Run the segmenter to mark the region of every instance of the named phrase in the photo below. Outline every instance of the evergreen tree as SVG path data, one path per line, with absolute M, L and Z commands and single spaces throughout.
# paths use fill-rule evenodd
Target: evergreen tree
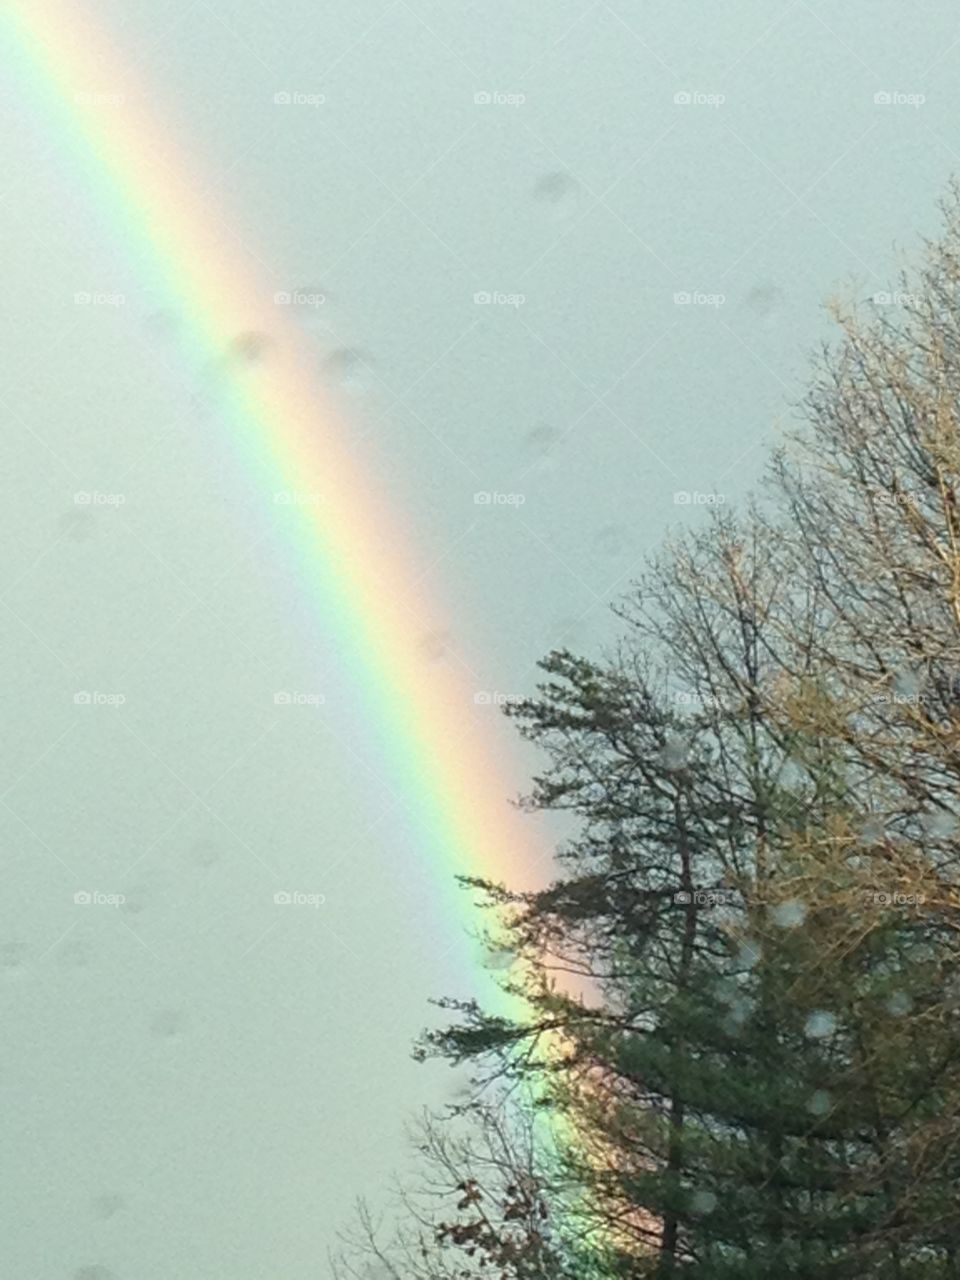
M 532 1110 L 550 1115 L 562 1148 L 537 1186 L 552 1233 L 545 1253 L 535 1232 L 520 1252 L 501 1252 L 466 1196 L 469 1217 L 433 1244 L 483 1246 L 470 1265 L 499 1266 L 509 1280 L 675 1276 L 698 1280 L 804 1277 L 945 1280 L 960 1274 L 960 518 L 960 191 L 944 203 L 946 226 L 896 313 L 837 308 L 842 340 L 822 354 L 804 407 L 806 421 L 773 460 L 764 501 L 670 542 L 619 609 L 624 637 L 616 653 L 594 662 L 562 650 L 546 657 L 537 695 L 508 711 L 546 759 L 528 804 L 568 815 L 575 828 L 551 885 L 531 894 L 473 879 L 465 885 L 493 906 L 517 963 L 504 985 L 525 997 L 527 1015 L 515 1021 L 490 1016 L 472 1003 L 445 1002 L 453 1024 L 424 1038 L 418 1052 L 473 1063 L 479 1079 L 526 1091 Z M 470 1268 L 397 1272 L 405 1276 L 473 1276 Z

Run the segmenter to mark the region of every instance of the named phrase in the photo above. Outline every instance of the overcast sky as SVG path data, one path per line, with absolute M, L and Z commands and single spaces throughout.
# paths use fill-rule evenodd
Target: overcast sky
M 283 290 L 325 296 L 301 315 L 316 347 L 316 378 L 335 384 L 426 558 L 449 619 L 423 637 L 424 664 L 470 661 L 479 691 L 530 692 L 537 657 L 561 642 L 594 654 L 617 634 L 607 608 L 669 527 L 701 519 L 706 500 L 736 502 L 756 481 L 777 425 L 798 398 L 829 294 L 892 291 L 903 253 L 937 226 L 935 203 L 960 156 L 960 18 L 953 3 L 623 0 L 608 3 L 427 0 L 80 0 L 140 68 L 150 106 L 205 176 L 227 226 Z M 2 967 L 6 1154 L 16 1173 L 0 1225 L 3 1274 L 40 1280 L 313 1279 L 357 1194 L 378 1198 L 403 1155 L 402 1124 L 421 1103 L 443 1101 L 457 1082 L 409 1062 L 409 1042 L 429 1016 L 428 997 L 475 989 L 461 922 L 440 911 L 442 867 L 426 867 L 347 700 L 278 708 L 276 690 L 317 691 L 343 674 L 245 499 L 204 385 L 190 383 L 182 345 L 187 317 L 159 307 L 75 170 L 69 173 L 4 76 L 0 226 L 4 265 L 0 539 Z M 326 902 L 277 919 L 271 899 L 278 879 Z M 124 895 L 123 906 L 74 904 L 77 890 Z M 77 292 L 123 295 L 123 305 L 76 306 Z M 123 495 L 123 504 L 75 502 L 77 491 Z M 523 497 L 478 508 L 477 490 Z

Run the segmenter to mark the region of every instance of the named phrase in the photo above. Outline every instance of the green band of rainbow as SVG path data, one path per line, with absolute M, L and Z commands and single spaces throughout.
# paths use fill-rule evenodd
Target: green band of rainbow
M 334 646 L 393 784 L 415 817 L 417 841 L 436 873 L 439 893 L 460 933 L 466 904 L 452 883 L 458 873 L 530 885 L 545 855 L 525 818 L 510 807 L 508 773 L 498 761 L 505 742 L 474 713 L 473 691 L 461 673 L 444 664 L 425 664 L 420 644 L 425 620 L 438 616 L 417 569 L 421 563 L 399 518 L 373 489 L 370 468 L 351 443 L 315 377 L 316 354 L 288 309 L 270 306 L 271 357 L 252 368 L 226 367 L 222 420 L 227 424 L 229 452 L 238 456 L 276 523 L 280 545 L 295 567 L 300 591 L 311 603 L 326 645 Z M 78 167 L 93 207 L 145 288 L 188 319 L 190 356 L 198 373 L 222 358 L 238 332 L 267 310 L 274 292 L 230 234 L 230 218 L 218 209 L 180 150 L 141 104 L 145 95 L 117 48 L 93 23 L 80 0 L 5 0 L 0 25 L 12 42 L 13 60 L 32 109 L 61 145 L 65 165 Z M 320 495 L 315 505 L 276 506 L 270 496 L 286 489 Z M 124 101 L 100 102 L 104 90 Z

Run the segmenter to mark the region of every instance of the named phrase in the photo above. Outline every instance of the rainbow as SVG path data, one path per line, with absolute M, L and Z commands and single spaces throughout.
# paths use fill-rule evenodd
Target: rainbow
M 443 615 L 422 582 L 425 559 L 371 481 L 373 472 L 316 378 L 317 353 L 289 308 L 273 306 L 273 289 L 224 229 L 232 225 L 183 153 L 143 103 L 149 100 L 120 50 L 75 0 L 4 0 L 0 26 L 13 44 L 13 64 L 35 115 L 60 145 L 64 165 L 78 170 L 91 203 L 145 289 L 188 320 L 188 354 L 198 377 L 215 365 L 221 369 L 224 446 L 263 497 L 274 528 L 278 573 L 293 567 L 298 594 L 310 603 L 326 646 L 334 648 L 392 784 L 413 817 L 416 843 L 430 863 L 445 908 L 466 946 L 467 897 L 455 887 L 456 874 L 476 875 L 528 888 L 544 870 L 546 850 L 526 819 L 508 803 L 510 770 L 503 764 L 505 737 L 474 713 L 474 689 L 452 664 L 426 664 L 422 649 L 423 622 Z M 256 363 L 223 360 L 240 332 L 269 309 L 270 356 Z M 312 502 L 277 505 L 274 494 L 309 492 Z

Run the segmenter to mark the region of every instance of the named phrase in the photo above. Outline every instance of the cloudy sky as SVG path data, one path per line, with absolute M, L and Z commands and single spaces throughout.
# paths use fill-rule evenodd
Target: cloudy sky
M 284 293 L 299 295 L 318 380 L 347 407 L 342 430 L 362 438 L 446 613 L 423 630 L 423 664 L 469 669 L 478 693 L 529 692 L 538 656 L 561 642 L 594 654 L 617 634 L 608 607 L 667 529 L 701 519 L 706 502 L 736 502 L 758 479 L 766 447 L 800 395 L 811 349 L 826 335 L 825 299 L 892 293 L 904 254 L 936 227 L 936 198 L 960 163 L 960 22 L 951 3 L 632 0 L 512 0 L 75 0 L 136 66 L 141 102 L 202 174 L 224 231 Z M 451 1097 L 451 1074 L 412 1065 L 408 1048 L 437 994 L 470 995 L 481 981 L 439 865 L 426 863 L 349 697 L 278 706 L 275 692 L 343 689 L 342 660 L 257 517 L 217 416 L 216 367 L 198 378 L 184 347 L 192 317 L 160 303 L 84 177 L 4 74 L 0 230 L 3 248 L 0 608 L 0 834 L 6 889 L 0 911 L 7 1153 L 17 1175 L 4 1205 L 4 1273 L 40 1280 L 315 1277 L 357 1194 L 378 1198 L 403 1157 L 402 1125 L 416 1107 Z M 493 706 L 464 708 L 489 720 L 490 751 L 510 759 L 512 790 L 523 791 L 533 758 L 508 747 Z M 278 918 L 271 895 L 285 885 L 318 900 Z M 269 359 L 270 323 L 257 322 L 258 341 Z M 247 338 L 224 359 L 259 355 Z

